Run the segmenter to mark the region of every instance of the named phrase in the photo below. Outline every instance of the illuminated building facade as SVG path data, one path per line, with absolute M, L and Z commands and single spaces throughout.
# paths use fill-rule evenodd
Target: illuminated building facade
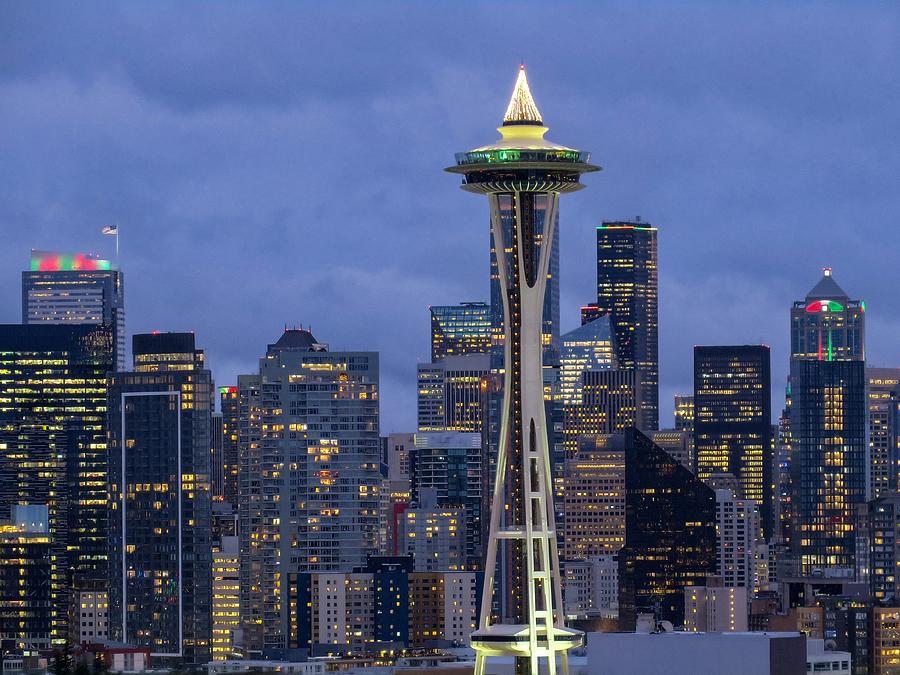
M 869 469 L 868 494 L 872 499 L 886 496 L 897 489 L 900 466 L 897 455 L 900 450 L 900 416 L 897 411 L 900 404 L 900 368 L 866 368 L 869 442 Z
M 675 429 L 693 432 L 694 428 L 694 395 L 674 395 L 674 402 Z
M 429 308 L 431 316 L 431 360 L 436 363 L 448 356 L 460 356 L 468 354 L 489 354 L 491 349 L 492 330 L 491 307 L 485 302 L 466 302 L 458 305 L 444 306 L 433 306 Z
M 638 424 L 643 397 L 643 387 L 639 379 L 640 373 L 635 370 L 614 369 L 586 371 L 581 375 L 581 404 L 565 406 L 565 419 L 564 434 L 566 454 L 574 453 L 581 437 L 616 433 Z
M 445 509 L 456 508 L 463 510 L 462 525 L 457 531 L 464 537 L 465 568 L 480 569 L 483 561 L 485 532 L 483 526 L 483 501 L 487 492 L 485 481 L 484 468 L 487 464 L 483 452 L 482 435 L 478 433 L 442 432 L 438 433 L 417 433 L 414 437 L 414 446 L 409 453 L 409 473 L 413 506 L 418 508 L 426 505 L 430 498 L 435 506 Z
M 241 536 L 246 538 L 246 549 L 242 548 L 242 566 L 248 566 L 247 588 L 242 570 L 242 595 L 256 596 L 242 600 L 261 629 L 262 646 L 251 642 L 250 650 L 286 648 L 292 620 L 287 596 L 291 575 L 317 571 L 341 571 L 364 565 L 367 557 L 378 552 L 381 445 L 379 429 L 378 353 L 371 352 L 330 351 L 306 329 L 287 329 L 259 361 L 258 445 L 248 450 L 248 470 L 254 472 L 247 487 L 249 505 L 241 520 Z
M 125 365 L 125 329 L 124 276 L 116 264 L 90 254 L 53 252 L 32 250 L 29 270 L 22 272 L 22 324 L 67 323 L 110 326 L 112 330 L 115 349 L 115 369 L 123 369 Z
M 645 434 L 658 429 L 658 274 L 657 229 L 639 220 L 634 222 L 605 222 L 597 228 L 597 305 L 600 312 L 611 314 L 619 368 L 639 370 L 644 392 L 638 426 Z
M 69 589 L 88 580 L 105 579 L 107 571 L 107 416 L 107 375 L 115 366 L 111 328 L 99 326 L 46 324 L 32 325 L 0 325 L 0 520 L 10 520 L 14 506 L 24 504 L 47 505 L 51 571 L 51 640 L 61 644 L 67 637 Z
M 193 333 L 135 334 L 132 344 L 134 371 L 117 373 L 110 379 L 109 402 L 110 579 L 109 584 L 110 636 L 113 640 L 149 648 L 153 654 L 196 664 L 210 661 L 211 625 L 211 524 L 212 520 L 210 474 L 211 412 L 215 404 L 211 372 L 205 367 L 203 351 L 196 349 Z
M 564 552 L 566 560 L 585 559 L 590 557 L 617 553 L 625 543 L 625 451 L 617 437 L 606 435 L 580 437 L 577 451 L 566 457 L 564 498 L 565 526 Z
M 749 588 L 751 595 L 757 586 L 755 558 L 756 560 L 757 544 L 761 538 L 761 524 L 760 511 L 756 501 L 736 498 L 731 490 L 719 489 L 715 490 L 716 500 L 717 573 L 726 587 L 738 587 Z
M 695 346 L 694 352 L 694 440 L 697 474 L 701 480 L 706 480 L 714 473 L 732 473 L 739 481 L 738 498 L 754 500 L 760 507 L 763 530 L 768 537 L 773 530 L 773 443 L 771 419 L 770 349 L 762 345 L 743 345 L 739 346 Z
M 238 512 L 239 486 L 239 447 L 240 409 L 238 391 L 238 387 L 233 386 L 219 388 L 220 402 L 220 410 L 222 415 L 223 479 L 223 493 L 224 501 L 232 507 L 234 511 Z
M 684 631 L 689 632 L 712 633 L 735 632 L 744 632 L 748 630 L 748 588 L 742 587 L 728 586 L 720 576 L 708 577 L 705 585 L 692 587 L 685 589 L 685 618 Z
M 223 415 L 219 412 L 212 412 L 211 417 L 210 466 L 210 480 L 212 500 L 219 502 L 224 502 L 224 483 L 225 475 L 224 452 L 224 424 Z
M 239 545 L 238 538 L 233 536 L 222 537 L 221 544 L 213 550 L 212 567 L 212 644 L 211 651 L 213 660 L 226 660 L 235 658 L 235 634 L 240 624 L 239 559 Z
M 544 362 L 551 363 L 558 344 L 559 291 L 558 286 L 558 203 L 560 194 L 581 189 L 580 174 L 595 170 L 587 153 L 554 144 L 543 138 L 547 131 L 529 89 L 523 65 L 496 143 L 456 155 L 456 165 L 447 170 L 463 175 L 463 189 L 488 196 L 491 214 L 492 250 L 492 304 L 495 328 L 503 325 L 502 338 L 493 343 L 503 350 L 504 383 L 489 541 L 485 567 L 486 577 L 479 628 L 471 637 L 476 653 L 475 675 L 484 675 L 487 655 L 516 656 L 516 671 L 537 674 L 540 660 L 545 660 L 550 675 L 556 671 L 556 653 L 560 653 L 563 670 L 567 672 L 567 649 L 583 643 L 582 633 L 565 628 L 553 504 L 553 481 L 544 388 Z M 496 565 L 501 545 L 504 577 L 499 618 L 492 613 Z
M 453 431 L 460 432 L 482 432 L 486 416 L 489 392 L 486 380 L 490 375 L 490 357 L 486 354 L 472 354 L 461 356 L 448 356 L 436 363 L 417 365 L 417 383 L 418 431 L 425 432 Z
M 868 668 L 869 675 L 892 675 L 900 670 L 900 607 L 892 606 L 884 607 L 875 605 L 872 609 L 871 632 Z
M 466 510 L 460 507 L 441 507 L 434 503 L 434 499 L 425 499 L 422 503 L 406 510 L 402 516 L 400 537 L 403 549 L 401 554 L 413 556 L 416 570 L 421 571 L 465 570 L 467 557 L 466 536 Z
M 561 402 L 565 406 L 582 404 L 582 374 L 587 371 L 600 370 L 608 370 L 615 367 L 615 358 L 610 321 L 608 316 L 603 316 L 579 327 L 561 337 L 559 386 Z
M 55 596 L 53 577 L 55 573 L 49 528 L 49 514 L 46 505 L 13 505 L 8 522 L 0 522 L 0 643 L 5 651 L 49 649 L 57 631 L 58 620 L 56 616 L 58 600 Z
M 878 602 L 889 602 L 900 597 L 900 575 L 896 572 L 900 566 L 900 494 L 893 493 L 858 506 L 855 526 L 857 530 L 857 579 L 869 581 L 871 597 Z
M 822 277 L 804 299 L 793 303 L 791 310 L 791 356 L 785 419 L 789 440 L 790 501 L 791 517 L 790 531 L 792 554 L 802 575 L 829 568 L 853 569 L 855 553 L 854 518 L 858 505 L 866 501 L 869 474 L 867 438 L 868 422 L 864 342 L 865 302 L 851 299 L 835 281 L 830 268 L 825 268 Z
M 833 278 L 831 268 L 824 268 L 822 278 L 810 291 L 804 300 L 794 302 L 791 311 L 791 358 L 813 360 L 865 360 L 865 301 L 851 300 Z
M 853 518 L 857 506 L 866 500 L 866 441 L 867 421 L 865 363 L 857 360 L 791 360 L 791 506 L 794 519 L 792 545 L 802 573 L 809 574 L 815 570 L 833 567 L 853 569 L 855 548 Z
M 716 574 L 716 512 L 715 493 L 685 468 L 641 433 L 633 429 L 610 438 L 609 443 L 621 446 L 625 455 L 625 545 L 619 553 L 619 631 L 634 631 L 638 612 L 654 612 L 658 620 L 667 620 L 678 626 L 684 624 L 684 594 L 686 588 L 704 585 L 707 576 Z

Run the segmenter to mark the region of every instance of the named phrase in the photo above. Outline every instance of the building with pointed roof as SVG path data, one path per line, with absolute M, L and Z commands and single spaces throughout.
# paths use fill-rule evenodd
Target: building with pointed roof
M 825 267 L 821 278 L 804 299 L 794 303 L 791 312 L 791 359 L 838 360 L 846 359 L 861 360 L 865 358 L 864 348 L 865 304 L 863 300 L 852 300 L 833 278 L 831 267 Z

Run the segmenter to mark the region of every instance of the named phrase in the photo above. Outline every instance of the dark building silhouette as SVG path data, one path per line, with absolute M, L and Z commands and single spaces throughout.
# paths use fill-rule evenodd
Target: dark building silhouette
M 188 663 L 202 664 L 210 661 L 212 564 L 210 474 L 211 419 L 214 397 L 212 378 L 191 333 L 136 334 L 133 339 L 134 371 L 114 374 L 109 393 L 110 578 L 109 597 L 109 631 L 111 639 L 150 648 L 152 654 L 176 657 Z
M 762 345 L 742 345 L 738 346 L 695 346 L 694 354 L 694 438 L 697 475 L 702 481 L 717 473 L 731 473 L 737 478 L 739 487 L 737 498 L 754 500 L 759 504 L 762 528 L 767 538 L 773 533 L 773 492 L 772 487 L 773 449 L 771 413 L 770 349 Z
M 654 612 L 658 619 L 671 621 L 676 627 L 684 623 L 684 588 L 690 586 L 705 585 L 707 575 L 716 574 L 716 510 L 715 493 L 667 453 L 638 431 L 633 429 L 611 439 L 611 448 L 620 443 L 625 453 L 625 544 L 619 553 L 619 631 L 634 631 L 638 612 Z

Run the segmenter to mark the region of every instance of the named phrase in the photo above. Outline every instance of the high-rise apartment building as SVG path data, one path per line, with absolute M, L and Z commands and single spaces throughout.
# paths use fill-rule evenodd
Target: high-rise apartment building
M 759 505 L 764 533 L 768 536 L 773 532 L 773 444 L 771 420 L 770 352 L 768 346 L 756 345 L 736 346 L 695 346 L 694 352 L 694 440 L 697 474 L 702 481 L 714 474 L 731 473 L 739 480 L 739 499 L 752 499 Z
M 873 499 L 885 496 L 896 490 L 900 484 L 898 480 L 900 451 L 900 415 L 897 410 L 900 405 L 900 368 L 866 368 L 869 445 L 868 484 L 868 496 Z
M 373 352 L 330 351 L 305 329 L 286 330 L 259 361 L 258 389 L 258 443 L 240 441 L 247 457 L 240 462 L 254 475 L 242 489 L 241 522 L 242 605 L 249 608 L 245 620 L 262 628 L 248 646 L 250 653 L 268 648 L 285 648 L 290 628 L 288 593 L 289 578 L 303 572 L 347 570 L 364 565 L 368 555 L 377 554 L 381 477 L 381 442 L 379 434 L 378 354 Z M 243 386 L 239 377 L 239 398 Z
M 448 432 L 415 433 L 414 445 L 409 454 L 409 470 L 412 504 L 414 508 L 426 507 L 432 499 L 434 506 L 443 509 L 459 508 L 463 510 L 462 525 L 458 530 L 464 541 L 465 565 L 471 569 L 479 569 L 482 563 L 486 533 L 483 526 L 484 501 L 488 492 L 484 468 L 487 464 L 483 452 L 482 435 L 478 433 Z
M 225 467 L 224 458 L 224 419 L 222 413 L 214 411 L 211 415 L 210 446 L 210 475 L 211 495 L 214 501 L 224 502 Z
M 239 429 L 240 425 L 238 387 L 234 386 L 219 387 L 220 411 L 222 415 L 223 453 L 223 494 L 225 503 L 229 504 L 236 513 L 238 511 L 239 487 Z
M 211 421 L 214 398 L 212 377 L 192 333 L 135 334 L 132 341 L 133 371 L 116 373 L 109 382 L 109 418 L 110 565 L 109 569 L 110 635 L 113 640 L 150 648 L 152 654 L 184 660 L 188 663 L 205 663 L 210 660 L 211 632 L 211 496 L 210 471 Z
M 211 610 L 212 622 L 211 633 L 212 637 L 211 652 L 213 660 L 226 660 L 235 658 L 235 635 L 240 625 L 239 546 L 238 538 L 234 536 L 225 536 L 213 551 L 212 564 L 212 599 Z
M 263 495 L 262 459 L 260 449 L 262 409 L 260 379 L 258 375 L 239 375 L 237 379 L 237 403 L 239 467 L 238 474 L 238 528 L 240 547 L 241 627 L 242 648 L 245 655 L 252 658 L 262 657 L 263 647 L 263 581 L 276 572 L 275 532 L 272 497 Z
M 755 563 L 757 544 L 761 539 L 760 511 L 756 501 L 736 498 L 731 490 L 720 489 L 715 491 L 716 504 L 717 572 L 726 587 L 749 587 L 751 594 L 757 586 Z
M 619 553 L 619 631 L 634 631 L 638 612 L 654 612 L 658 619 L 671 621 L 676 627 L 684 623 L 684 594 L 686 588 L 705 584 L 706 577 L 716 572 L 716 508 L 714 492 L 669 455 L 636 430 L 632 429 L 610 438 L 611 446 L 619 445 L 625 453 L 625 544 Z
M 113 333 L 115 369 L 125 368 L 125 317 L 123 273 L 115 263 L 90 254 L 76 253 L 62 253 L 32 250 L 29 270 L 22 272 L 22 324 L 62 323 L 109 326 Z
M 472 354 L 461 356 L 447 356 L 438 362 L 417 365 L 418 431 L 425 432 L 455 431 L 460 432 L 482 432 L 486 418 L 489 392 L 486 380 L 490 375 L 490 356 L 486 354 Z
M 429 308 L 431 316 L 431 362 L 437 362 L 448 356 L 460 356 L 468 354 L 489 354 L 491 349 L 491 307 L 485 302 L 466 302 L 458 305 L 442 306 L 433 306 Z
M 88 580 L 105 579 L 107 570 L 107 375 L 115 366 L 112 330 L 108 327 L 88 325 L 64 325 L 47 323 L 36 325 L 0 325 L 0 521 L 9 520 L 16 505 L 34 504 L 47 506 L 51 573 L 50 639 L 57 644 L 67 639 L 69 589 Z
M 850 299 L 834 280 L 830 269 L 826 268 L 822 278 L 803 300 L 794 303 L 791 310 L 791 356 L 789 385 L 790 471 L 792 524 L 791 543 L 794 558 L 803 574 L 826 568 L 854 569 L 855 552 L 854 518 L 857 506 L 866 500 L 868 467 L 867 429 L 868 425 L 864 338 L 865 302 Z
M 658 428 L 658 281 L 657 228 L 638 220 L 634 222 L 605 222 L 597 228 L 597 304 L 599 312 L 611 314 L 619 368 L 639 370 L 644 390 L 642 401 L 639 426 L 646 434 Z
M 900 563 L 900 495 L 896 492 L 858 506 L 855 525 L 858 531 L 857 542 L 857 577 L 869 582 L 871 596 L 878 602 L 891 602 L 900 596 L 900 576 L 896 573 Z

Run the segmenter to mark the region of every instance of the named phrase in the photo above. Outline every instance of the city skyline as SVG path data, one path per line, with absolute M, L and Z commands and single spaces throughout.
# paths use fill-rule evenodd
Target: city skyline
M 379 45 L 364 57 L 343 55 L 313 37 L 304 48 L 288 28 L 318 21 L 339 28 L 313 10 L 251 15 L 236 8 L 188 10 L 187 28 L 203 32 L 204 53 L 186 36 L 138 55 L 152 31 L 171 30 L 176 14 L 132 8 L 42 16 L 17 6 L 1 29 L 0 61 L 11 64 L 0 79 L 0 122 L 19 133 L 0 140 L 0 149 L 16 169 L 0 188 L 0 225 L 8 235 L 1 257 L 3 286 L 15 289 L 31 248 L 97 252 L 113 258 L 113 242 L 100 236 L 101 225 L 118 223 L 122 238 L 121 268 L 128 278 L 128 332 L 195 330 L 219 385 L 234 385 L 237 373 L 252 373 L 259 352 L 285 324 L 310 326 L 334 350 L 374 350 L 382 353 L 382 433 L 415 429 L 415 363 L 429 361 L 429 306 L 488 300 L 488 217 L 440 171 L 448 155 L 481 140 L 485 120 L 494 120 L 508 97 L 510 71 L 524 56 L 538 103 L 562 138 L 579 138 L 604 164 L 603 180 L 588 178 L 591 189 L 566 201 L 561 212 L 561 332 L 578 327 L 578 307 L 594 298 L 594 229 L 604 220 L 643 218 L 660 227 L 660 425 L 671 426 L 672 394 L 692 391 L 692 347 L 696 344 L 769 344 L 772 348 L 773 411 L 780 411 L 788 362 L 788 309 L 831 265 L 838 283 L 868 304 L 867 363 L 893 366 L 900 353 L 890 342 L 900 320 L 900 301 L 890 296 L 892 267 L 878 242 L 892 242 L 891 215 L 900 205 L 889 184 L 899 161 L 885 150 L 897 140 L 893 124 L 900 102 L 889 76 L 898 62 L 897 11 L 771 9 L 756 13 L 707 11 L 702 21 L 671 22 L 681 14 L 611 8 L 607 20 L 579 26 L 578 10 L 560 18 L 560 28 L 584 43 L 584 65 L 573 69 L 544 46 L 489 47 L 474 59 L 450 43 L 480 44 L 498 8 L 416 14 L 409 28 L 390 26 L 396 40 L 378 40 L 392 13 L 364 11 L 341 27 L 350 39 Z M 4 323 L 19 322 L 19 297 L 8 291 L 0 308 Z M 323 154 L 334 145 L 360 153 L 350 169 Z M 510 19 L 512 30 L 533 31 L 537 5 Z M 421 26 L 441 26 L 451 38 L 423 39 Z M 86 41 L 102 25 L 118 36 L 114 42 Z M 638 37 L 645 40 L 640 59 L 623 47 Z M 339 188 L 329 175 L 340 168 L 350 172 Z M 423 53 L 413 64 L 406 57 L 410 48 Z M 59 43 L 51 56 L 43 41 Z

